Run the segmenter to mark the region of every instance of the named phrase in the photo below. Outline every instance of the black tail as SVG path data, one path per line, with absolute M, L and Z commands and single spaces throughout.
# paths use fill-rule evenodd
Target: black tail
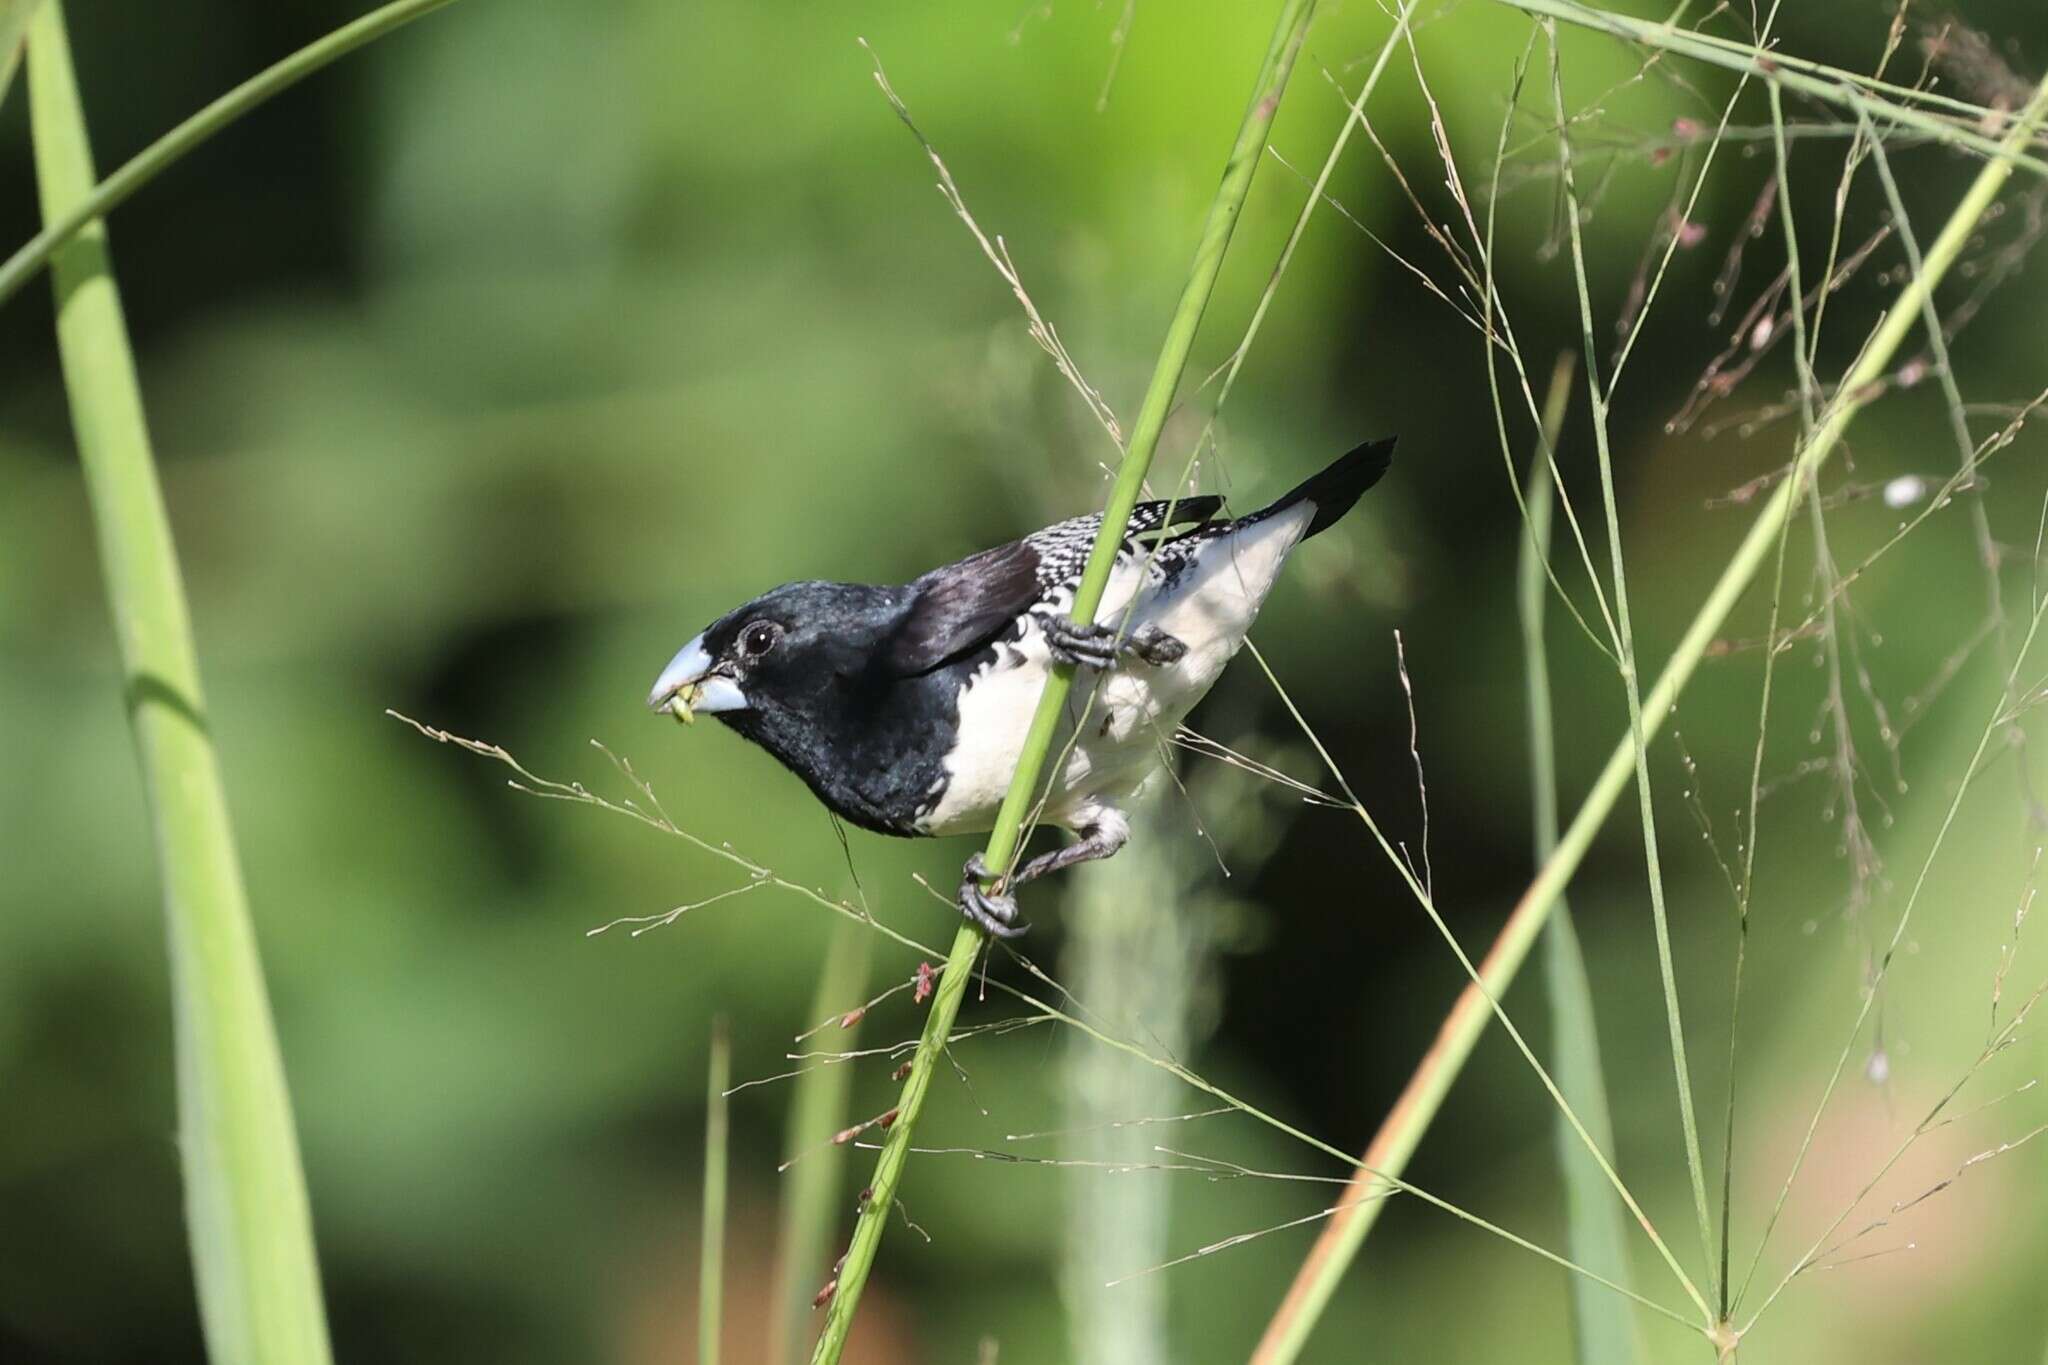
M 1317 535 L 1347 513 L 1367 490 L 1376 484 L 1389 468 L 1396 439 L 1392 437 L 1360 445 L 1268 506 L 1241 519 L 1240 524 L 1262 521 L 1306 500 L 1314 505 L 1315 512 L 1302 538 Z

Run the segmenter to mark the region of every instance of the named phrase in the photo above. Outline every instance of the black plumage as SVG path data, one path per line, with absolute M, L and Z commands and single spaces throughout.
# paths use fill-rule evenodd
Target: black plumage
M 1207 495 L 1138 504 L 1130 521 L 1093 628 L 1067 621 L 1101 519 L 1099 514 L 1064 521 L 892 587 L 811 581 L 785 584 L 721 617 L 675 656 L 650 695 L 650 705 L 685 718 L 707 711 L 775 756 L 836 813 L 866 830 L 907 836 L 986 831 L 991 825 L 1048 669 L 1055 662 L 1086 664 L 1098 679 L 1090 724 L 1051 779 L 1046 818 L 1082 835 L 1080 842 L 1033 860 L 1010 876 L 1010 887 L 1073 861 L 1112 854 L 1128 834 L 1122 808 L 1158 767 L 1157 742 L 1197 702 L 1238 647 L 1287 553 L 1340 518 L 1388 468 L 1393 441 L 1360 446 L 1271 505 L 1239 519 L 1221 519 L 1222 499 Z M 1014 900 L 979 887 L 974 862 L 960 892 L 963 911 L 996 933 L 1016 932 Z

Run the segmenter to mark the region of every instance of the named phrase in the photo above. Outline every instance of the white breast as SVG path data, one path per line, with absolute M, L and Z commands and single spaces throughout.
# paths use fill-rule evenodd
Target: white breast
M 1205 542 L 1169 585 L 1139 557 L 1119 560 L 1095 620 L 1130 632 L 1149 624 L 1181 640 L 1188 648 L 1181 660 L 1164 668 L 1129 659 L 1100 677 L 1091 702 L 1085 671 L 1071 693 L 1052 757 L 1066 754 L 1047 805 L 1046 819 L 1070 829 L 1087 821 L 1094 809 L 1126 800 L 1158 767 L 1162 748 L 1178 723 L 1208 691 L 1242 643 L 1285 559 L 1314 513 L 1306 503 L 1277 516 Z M 1045 638 L 1034 622 L 1014 645 L 1003 645 L 960 692 L 959 740 L 948 762 L 944 794 L 921 824 L 932 834 L 984 832 L 993 826 L 1051 664 Z

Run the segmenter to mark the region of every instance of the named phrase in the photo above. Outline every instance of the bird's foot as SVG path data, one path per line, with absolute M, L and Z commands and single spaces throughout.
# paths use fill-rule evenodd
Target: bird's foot
M 967 861 L 956 897 L 956 904 L 965 918 L 993 936 L 1007 940 L 1016 938 L 1027 932 L 1029 926 L 1018 920 L 1019 909 L 1014 895 L 1007 891 L 993 892 L 984 890 L 980 883 L 994 875 L 979 852 Z
M 1064 617 L 1053 617 L 1044 625 L 1049 651 L 1056 662 L 1098 670 L 1109 668 L 1119 654 L 1131 655 L 1148 664 L 1162 666 L 1173 664 L 1185 656 L 1187 648 L 1184 642 L 1151 623 L 1143 624 L 1128 637 L 1120 639 L 1112 628 L 1099 624 L 1080 625 Z
M 1139 627 L 1126 643 L 1125 648 L 1146 663 L 1155 666 L 1168 666 L 1178 662 L 1187 654 L 1187 646 L 1182 640 L 1153 624 L 1147 623 Z

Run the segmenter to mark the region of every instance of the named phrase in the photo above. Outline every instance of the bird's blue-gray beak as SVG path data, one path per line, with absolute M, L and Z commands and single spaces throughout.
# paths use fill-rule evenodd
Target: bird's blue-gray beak
M 684 646 L 663 670 L 649 695 L 649 707 L 657 712 L 668 711 L 687 724 L 697 712 L 713 713 L 743 709 L 747 706 L 746 698 L 735 679 L 715 671 L 715 663 L 704 648 L 701 634 Z

